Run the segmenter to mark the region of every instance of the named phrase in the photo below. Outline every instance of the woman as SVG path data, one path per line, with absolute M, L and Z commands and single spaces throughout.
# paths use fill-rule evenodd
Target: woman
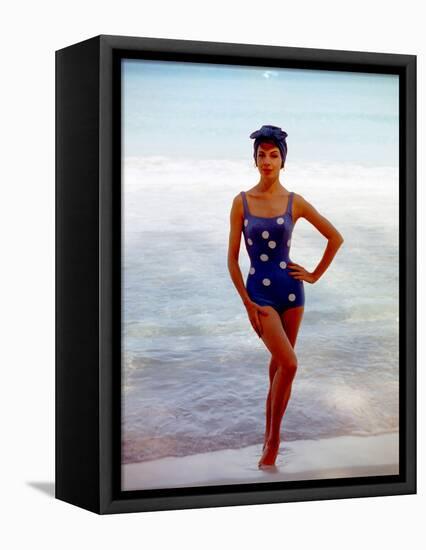
M 294 349 L 304 310 L 304 281 L 311 284 L 317 281 L 327 269 L 344 239 L 333 225 L 299 194 L 288 191 L 279 180 L 280 170 L 284 168 L 287 153 L 286 134 L 280 127 L 266 125 L 249 136 L 254 139 L 254 160 L 260 175 L 260 181 L 250 189 L 237 195 L 233 201 L 230 217 L 230 228 L 228 258 L 228 268 L 233 282 L 246 308 L 250 323 L 271 354 L 269 369 L 269 390 L 266 403 L 266 425 L 263 452 L 258 464 L 259 468 L 274 466 L 280 445 L 280 425 L 290 397 L 292 384 L 297 370 L 297 359 Z M 292 231 L 298 218 L 306 218 L 328 241 L 324 254 L 314 271 L 310 272 L 300 265 L 292 262 L 289 257 Z M 238 261 L 242 231 L 251 264 L 245 287 Z

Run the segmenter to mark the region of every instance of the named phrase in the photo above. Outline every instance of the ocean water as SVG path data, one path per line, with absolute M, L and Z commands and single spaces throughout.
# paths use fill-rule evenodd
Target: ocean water
M 383 74 L 275 68 L 260 66 L 251 67 L 195 63 L 125 60 L 122 65 L 123 117 L 123 157 L 164 156 L 182 160 L 202 159 L 245 160 L 251 158 L 252 141 L 248 135 L 265 123 L 282 127 L 287 132 L 288 155 L 292 162 L 362 163 L 373 167 L 380 165 L 394 166 L 398 155 L 398 75 Z
M 143 461 L 166 456 L 180 456 L 228 448 L 239 448 L 262 442 L 270 354 L 254 332 L 227 270 L 227 252 L 230 209 L 234 195 L 257 184 L 259 176 L 250 159 L 179 158 L 166 154 L 127 156 L 123 161 L 122 353 L 122 463 Z M 305 311 L 296 346 L 299 365 L 281 431 L 283 440 L 319 439 L 342 435 L 371 435 L 398 431 L 398 285 L 398 167 L 377 164 L 305 160 L 288 162 L 279 179 L 288 190 L 301 194 L 343 234 L 345 241 L 328 270 L 314 286 L 305 282 Z M 290 257 L 310 271 L 315 268 L 325 250 L 326 240 L 307 220 L 299 220 L 294 229 Z M 244 281 L 250 264 L 241 240 L 240 263 Z
M 341 231 L 346 240 L 327 272 L 314 286 L 305 282 L 306 307 L 296 346 L 299 366 L 282 426 L 283 440 L 319 439 L 342 435 L 368 435 L 398 431 L 398 415 L 398 77 L 394 75 L 207 64 L 126 60 L 122 66 L 123 209 L 122 306 L 122 460 L 126 463 L 262 443 L 270 355 L 254 331 L 228 273 L 227 254 L 230 208 L 234 195 L 257 184 L 260 175 L 253 166 L 251 132 L 266 123 L 281 126 L 288 134 L 288 158 L 280 179 L 286 189 L 300 193 Z M 290 253 L 292 260 L 312 271 L 322 257 L 327 241 L 304 219 L 295 225 Z M 245 281 L 249 265 L 244 245 L 241 241 L 240 264 Z

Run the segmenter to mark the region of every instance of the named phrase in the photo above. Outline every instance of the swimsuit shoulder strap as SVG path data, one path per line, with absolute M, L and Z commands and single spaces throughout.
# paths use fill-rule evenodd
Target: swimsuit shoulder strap
M 293 192 L 290 192 L 289 198 L 288 201 L 287 212 L 292 218 L 292 208 L 293 196 Z
M 246 193 L 243 191 L 241 191 L 241 194 L 243 202 L 244 209 L 244 213 L 246 216 L 249 215 L 249 211 L 246 197 Z

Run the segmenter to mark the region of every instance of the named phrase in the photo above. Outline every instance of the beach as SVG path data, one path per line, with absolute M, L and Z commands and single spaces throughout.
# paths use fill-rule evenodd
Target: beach
M 187 162 L 130 159 L 126 173 L 126 217 L 123 264 L 122 431 L 122 463 L 131 464 L 171 457 L 183 457 L 259 445 L 263 440 L 270 354 L 253 330 L 226 268 L 227 219 L 233 191 L 244 188 L 251 171 L 240 162 L 226 162 L 199 161 L 192 173 Z M 346 170 L 336 165 L 305 164 L 289 168 L 296 189 L 313 197 L 313 203 L 330 217 L 345 236 L 345 243 L 329 270 L 315 285 L 305 285 L 306 305 L 296 347 L 298 369 L 283 423 L 283 438 L 288 442 L 336 438 L 342 436 L 372 436 L 399 431 L 398 273 L 397 222 L 394 210 L 397 203 L 395 172 L 392 168 L 365 168 L 354 166 Z M 326 240 L 302 219 L 294 230 L 291 259 L 310 269 L 320 259 Z M 250 262 L 242 249 L 240 264 L 245 279 Z M 381 206 L 380 220 L 375 213 L 375 201 L 368 200 L 374 193 Z M 145 182 L 156 180 L 156 192 L 147 193 Z M 351 201 L 350 217 L 341 202 Z M 338 190 L 345 181 L 344 198 Z M 202 186 L 195 175 L 203 174 Z M 234 185 L 230 190 L 228 176 Z
M 342 478 L 389 475 L 399 475 L 399 440 L 397 432 L 373 436 L 345 436 L 316 440 L 308 440 L 282 441 L 275 468 L 258 470 L 257 463 L 261 454 L 261 445 L 252 445 L 244 448 L 223 450 L 178 457 L 169 457 L 137 463 L 123 464 L 122 469 L 122 490 L 127 491 L 153 489 L 269 482 Z
M 262 68 L 224 69 L 212 66 L 146 63 L 128 62 L 124 65 L 122 187 L 122 405 L 121 426 L 123 485 L 129 489 L 378 475 L 398 472 L 399 392 L 399 246 L 398 78 L 318 71 L 266 70 Z M 256 185 L 260 175 L 253 162 L 251 132 L 268 122 L 280 125 L 288 132 L 289 154 L 279 180 L 286 189 L 301 195 L 340 231 L 345 241 L 326 273 L 314 284 L 305 284 L 305 309 L 296 344 L 298 367 L 282 426 L 283 441 L 275 473 L 257 470 L 264 433 L 270 354 L 253 329 L 229 273 L 227 259 L 231 207 L 237 194 Z M 321 260 L 327 241 L 306 219 L 300 218 L 292 232 L 290 260 L 312 272 Z M 243 246 L 238 257 L 244 282 L 251 266 Z M 280 101 L 259 102 L 266 92 Z

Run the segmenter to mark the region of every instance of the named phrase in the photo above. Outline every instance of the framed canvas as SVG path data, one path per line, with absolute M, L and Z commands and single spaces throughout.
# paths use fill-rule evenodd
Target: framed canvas
M 416 55 L 409 55 L 101 35 L 56 51 L 56 498 L 100 514 L 405 494 L 416 493 Z

